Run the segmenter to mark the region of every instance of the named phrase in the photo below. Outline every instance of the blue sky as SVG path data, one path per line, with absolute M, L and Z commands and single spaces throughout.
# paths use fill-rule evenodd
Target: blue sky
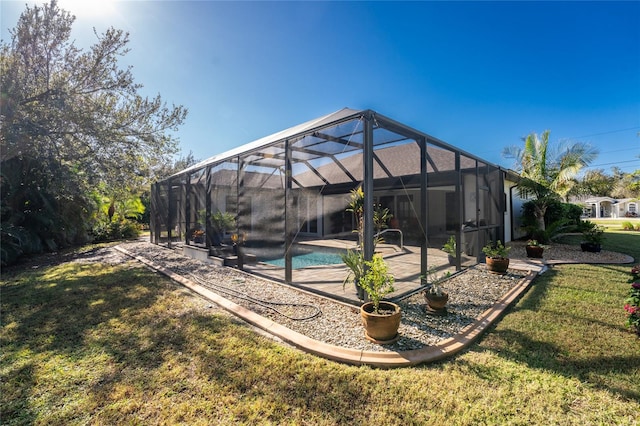
M 143 92 L 151 96 L 160 93 L 167 102 L 185 105 L 190 111 L 186 123 L 177 134 L 183 154 L 192 151 L 196 158 L 203 159 L 283 129 L 343 108 L 372 109 L 503 167 L 512 167 L 513 161 L 500 156 L 504 146 L 521 144 L 521 137 L 550 128 L 552 141 L 579 141 L 591 143 L 601 152 L 592 166 L 608 170 L 614 165 L 629 173 L 640 166 L 640 2 L 260 2 L 60 0 L 59 5 L 77 16 L 73 34 L 77 45 L 84 48 L 94 42 L 93 26 L 100 32 L 111 26 L 131 32 L 130 52 L 121 63 L 132 66 L 135 79 L 144 85 Z M 2 40 L 9 41 L 8 28 L 14 27 L 26 1 L 1 1 Z

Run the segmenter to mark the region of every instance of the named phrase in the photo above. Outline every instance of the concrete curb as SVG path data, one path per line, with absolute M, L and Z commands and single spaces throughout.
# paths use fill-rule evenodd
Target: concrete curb
M 478 317 L 475 322 L 467 326 L 457 335 L 434 345 L 415 350 L 396 352 L 384 352 L 357 350 L 331 345 L 311 338 L 292 330 L 241 306 L 186 278 L 147 259 L 132 253 L 123 248 L 116 246 L 116 250 L 131 257 L 166 276 L 215 303 L 230 313 L 259 328 L 306 352 L 338 362 L 356 365 L 369 365 L 384 368 L 401 367 L 437 361 L 455 354 L 470 346 L 489 327 L 499 319 L 506 309 L 528 289 L 536 274 L 530 271 L 507 293 L 492 306 Z

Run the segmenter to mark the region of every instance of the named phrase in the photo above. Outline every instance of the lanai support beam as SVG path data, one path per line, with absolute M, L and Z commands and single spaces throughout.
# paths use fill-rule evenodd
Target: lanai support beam
M 285 213 L 285 224 L 284 228 L 285 238 L 284 256 L 285 262 L 285 276 L 284 281 L 288 284 L 292 284 L 292 255 L 293 235 L 292 226 L 293 220 L 292 216 L 293 212 L 292 205 L 292 166 L 290 144 L 288 140 L 285 143 Z
M 373 119 L 371 110 L 366 112 L 363 117 L 364 123 L 363 167 L 363 180 L 364 202 L 363 210 L 364 228 L 364 257 L 366 261 L 370 261 L 374 253 L 374 223 L 373 219 L 374 213 L 373 194 L 374 190 L 373 179 L 374 175 L 373 164 Z
M 462 183 L 463 183 L 462 176 L 460 153 L 456 151 L 455 154 L 455 168 L 456 174 L 455 193 L 455 197 L 457 204 L 457 217 L 455 234 L 456 238 L 456 269 L 457 271 L 461 270 L 461 263 L 462 243 L 463 233 L 462 228 L 464 213 L 464 193 Z
M 420 202 L 421 224 L 424 234 L 424 238 L 421 243 L 420 262 L 420 277 L 427 277 L 428 263 L 428 225 L 429 221 L 428 214 L 428 184 L 427 163 L 428 159 L 427 148 L 427 144 L 425 138 L 419 138 L 417 141 L 420 147 Z
M 213 228 L 211 219 L 212 213 L 212 204 L 211 200 L 212 188 L 213 185 L 211 173 L 212 166 L 207 166 L 205 169 L 205 177 L 206 187 L 205 191 L 206 197 L 205 202 L 206 218 L 205 222 L 206 248 L 210 251 L 211 247 L 213 244 Z
M 168 181 L 168 186 L 167 190 L 168 198 L 167 206 L 168 204 L 167 223 L 167 228 L 168 242 L 167 244 L 168 248 L 172 248 L 172 239 L 173 217 L 172 213 L 174 205 L 172 194 L 173 190 L 173 180 L 170 178 Z
M 191 179 L 192 174 L 190 173 L 186 175 L 186 179 L 185 202 L 184 200 L 185 206 L 185 213 L 184 217 L 185 223 L 185 234 L 183 243 L 186 245 L 189 245 L 189 239 L 190 235 L 189 234 L 191 227 Z

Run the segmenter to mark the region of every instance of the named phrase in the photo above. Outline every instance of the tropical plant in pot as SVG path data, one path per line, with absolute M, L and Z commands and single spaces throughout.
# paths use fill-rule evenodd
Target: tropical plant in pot
M 370 261 L 365 261 L 365 272 L 361 277 L 359 283 L 366 293 L 369 301 L 364 303 L 361 307 L 360 311 L 362 320 L 365 330 L 365 337 L 372 342 L 382 344 L 387 344 L 392 343 L 399 338 L 398 331 L 401 318 L 401 309 L 397 304 L 387 301 L 381 300 L 384 296 L 394 291 L 394 277 L 389 273 L 387 265 L 381 256 L 377 255 Z
M 440 284 L 442 280 L 450 275 L 449 271 L 442 277 L 437 276 L 435 266 L 432 266 L 427 269 L 427 277 L 421 277 L 427 286 L 427 288 L 423 291 L 423 295 L 427 304 L 426 308 L 426 312 L 430 314 L 442 315 L 446 313 L 446 307 L 449 297 L 448 293 L 443 290 Z
M 587 228 L 583 232 L 583 237 L 584 239 L 581 243 L 581 247 L 582 251 L 595 252 L 601 252 L 601 244 L 604 239 L 604 227 L 591 222 L 586 221 L 585 227 Z
M 205 227 L 206 229 L 206 211 L 203 209 L 196 212 L 196 222 L 195 226 L 191 232 L 191 238 L 194 243 L 204 243 L 206 234 Z
M 192 240 L 196 243 L 204 243 L 205 230 L 198 228 L 199 229 L 195 229 L 192 233 Z
M 503 245 L 500 239 L 495 242 L 490 242 L 484 246 L 482 250 L 486 257 L 487 271 L 498 274 L 505 274 L 509 265 L 509 260 L 508 255 L 510 248 Z
M 449 265 L 450 265 L 454 266 L 456 262 L 456 240 L 454 235 L 451 235 L 447 241 L 442 247 L 442 250 L 448 255 L 448 259 Z
M 210 216 L 211 225 L 214 231 L 213 240 L 213 245 L 217 246 L 221 245 L 224 238 L 225 232 L 234 228 L 235 228 L 236 224 L 235 216 L 228 212 L 222 212 L 219 210 Z
M 526 250 L 527 257 L 532 258 L 542 258 L 544 252 L 545 246 L 535 239 L 531 239 L 527 241 L 525 248 Z
M 343 288 L 347 282 L 353 281 L 359 300 L 364 300 L 364 291 L 359 284 L 361 278 L 364 274 L 365 267 L 364 250 L 364 193 L 361 186 L 351 191 L 348 205 L 346 211 L 354 214 L 356 225 L 354 232 L 358 237 L 357 249 L 353 250 L 349 249 L 341 255 L 343 261 L 350 271 L 343 281 Z M 374 227 L 378 230 L 383 229 L 387 220 L 391 217 L 388 209 L 378 207 L 374 212 Z M 377 236 L 373 241 L 374 245 L 374 251 L 378 243 L 384 240 Z
M 365 265 L 362 250 L 352 250 L 348 249 L 345 253 L 341 254 L 341 258 L 350 271 L 343 281 L 343 288 L 349 282 L 353 282 L 355 286 L 357 294 L 359 300 L 364 300 L 364 290 L 359 283 L 361 278 L 364 274 L 364 267 Z

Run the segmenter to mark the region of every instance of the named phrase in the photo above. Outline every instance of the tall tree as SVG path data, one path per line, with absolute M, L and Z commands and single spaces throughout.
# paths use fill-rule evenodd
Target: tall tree
M 169 177 L 172 175 L 182 171 L 200 162 L 201 160 L 195 158 L 191 150 L 188 154 L 169 159 L 160 164 L 152 166 L 153 173 L 152 178 L 155 182 Z
M 168 160 L 160 164 L 154 165 L 151 167 L 152 171 L 151 181 L 156 181 L 161 180 L 181 171 L 201 161 L 201 160 L 195 158 L 191 150 L 187 155 L 182 155 L 175 159 Z M 138 220 L 142 223 L 149 224 L 150 222 L 150 216 L 151 198 L 150 187 L 148 184 L 140 196 L 140 201 L 144 207 L 144 211 Z
M 516 159 L 515 168 L 522 178 L 518 185 L 519 195 L 525 198 L 532 198 L 537 225 L 540 230 L 545 231 L 544 216 L 549 203 L 552 200 L 564 197 L 571 188 L 573 179 L 581 169 L 591 163 L 598 154 L 590 145 L 583 143 L 549 145 L 550 130 L 546 130 L 540 135 L 533 133 L 523 138 L 524 147 L 515 146 L 507 147 L 503 150 L 503 157 Z
M 129 34 L 112 28 L 101 34 L 96 33 L 97 42 L 86 50 L 78 49 L 70 39 L 74 16 L 58 7 L 56 0 L 42 6 L 26 7 L 11 34 L 11 43 L 2 42 L 0 49 L 0 81 L 2 92 L 0 107 L 0 157 L 2 172 L 2 228 L 3 246 L 8 240 L 22 245 L 22 231 L 55 245 L 77 237 L 83 230 L 79 224 L 68 226 L 69 220 L 80 221 L 90 216 L 93 205 L 88 194 L 97 188 L 106 188 L 112 198 L 121 197 L 147 180 L 151 165 L 163 162 L 162 158 L 173 155 L 177 149 L 177 140 L 171 135 L 186 118 L 187 110 L 181 106 L 168 107 L 159 95 L 150 99 L 137 93 L 142 86 L 135 82 L 130 68 L 120 68 L 117 60 L 128 52 Z M 47 217 L 48 228 L 35 229 L 28 223 L 38 215 Z
M 640 169 L 630 173 L 621 173 L 620 176 L 612 190 L 612 196 L 618 198 L 640 198 Z
M 611 196 L 612 190 L 616 182 L 616 177 L 606 174 L 603 169 L 588 170 L 580 179 L 575 179 L 573 185 L 568 194 L 568 195 L 583 196 Z

